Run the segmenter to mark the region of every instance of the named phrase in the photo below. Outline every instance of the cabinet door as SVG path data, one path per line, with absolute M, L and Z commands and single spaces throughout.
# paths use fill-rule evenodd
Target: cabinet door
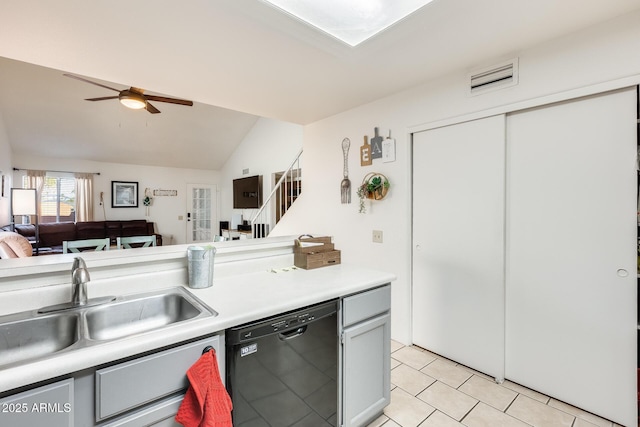
M 175 417 L 181 404 L 183 399 L 183 395 L 178 395 L 164 400 L 128 415 L 103 425 L 101 427 L 137 427 L 142 426 L 165 427 L 178 427 L 182 425 L 175 421 Z
M 40 387 L 17 394 L 0 400 L 0 426 L 23 427 L 43 426 L 52 427 L 73 427 L 73 379 L 69 379 Z
M 203 349 L 208 346 L 212 346 L 216 352 L 221 378 L 224 378 L 224 364 L 220 361 L 224 360 L 224 339 L 217 335 L 208 338 L 105 368 L 96 371 L 96 421 L 101 421 L 107 418 L 136 408 L 164 397 L 184 390 L 188 387 L 187 370 L 201 357 Z
M 390 315 L 386 314 L 345 329 L 343 337 L 343 418 L 345 427 L 359 427 L 370 421 L 381 413 L 384 407 L 390 403 Z
M 413 292 L 412 303 L 413 343 L 499 379 L 504 378 L 504 261 L 505 117 L 501 115 L 413 134 L 413 147 Z
M 506 374 L 507 378 L 626 426 L 636 425 L 636 172 L 635 167 L 636 147 L 635 88 L 520 112 L 509 116 L 507 122 L 508 156 L 508 205 L 506 332 Z

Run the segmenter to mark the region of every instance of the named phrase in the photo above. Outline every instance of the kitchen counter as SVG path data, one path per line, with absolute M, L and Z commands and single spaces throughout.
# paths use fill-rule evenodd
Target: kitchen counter
M 227 328 L 320 302 L 353 294 L 396 280 L 393 274 L 343 264 L 311 270 L 278 268 L 214 279 L 213 287 L 202 289 L 187 289 L 219 315 L 173 325 L 154 331 L 139 334 L 114 341 L 72 351 L 54 354 L 45 359 L 15 367 L 0 370 L 0 393 L 5 391 L 63 375 L 205 335 L 223 331 Z M 128 294 L 166 288 L 166 284 L 152 285 L 145 283 L 143 288 L 129 287 Z

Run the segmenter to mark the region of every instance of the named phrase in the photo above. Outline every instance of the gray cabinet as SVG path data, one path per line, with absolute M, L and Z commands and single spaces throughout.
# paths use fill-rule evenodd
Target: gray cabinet
M 74 380 L 70 378 L 58 382 L 39 387 L 20 393 L 0 399 L 0 426 L 23 427 L 43 426 L 54 427 L 73 427 L 74 423 L 73 401 L 74 391 Z
M 205 347 L 211 346 L 220 354 L 220 337 L 214 336 L 130 361 L 97 370 L 95 375 L 96 395 L 96 421 L 101 421 L 114 415 L 122 413 L 178 392 L 185 390 L 188 386 L 186 371 L 197 361 Z
M 175 421 L 175 417 L 182 401 L 184 395 L 180 394 L 160 401 L 134 413 L 103 425 L 100 427 L 137 427 L 142 426 L 165 427 L 179 427 L 182 425 Z
M 163 426 L 180 426 L 173 420 L 182 401 L 184 391 L 188 386 L 187 371 L 201 356 L 204 348 L 211 346 L 215 350 L 218 360 L 221 378 L 224 378 L 224 337 L 216 335 L 136 359 L 97 370 L 95 374 L 95 395 L 96 407 L 95 414 L 96 422 L 111 420 L 105 427 Z
M 390 401 L 390 284 L 349 297 L 344 298 L 342 308 L 343 331 L 342 336 L 342 426 L 347 427 L 356 427 L 365 425 L 380 415 Z
M 211 346 L 216 352 L 221 378 L 225 378 L 224 338 L 222 334 L 208 337 L 98 369 L 89 369 L 76 373 L 70 378 L 5 397 L 0 400 L 0 426 L 23 427 L 43 426 L 54 427 L 92 426 L 109 427 L 180 427 L 175 418 L 188 385 L 186 372 L 199 358 L 206 347 Z

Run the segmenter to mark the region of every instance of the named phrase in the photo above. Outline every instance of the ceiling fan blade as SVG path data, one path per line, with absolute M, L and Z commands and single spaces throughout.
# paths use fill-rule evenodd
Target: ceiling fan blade
M 86 99 L 84 100 L 91 101 L 98 101 L 114 99 L 118 99 L 120 97 L 118 96 L 108 96 L 110 97 L 106 97 L 92 98 Z
M 79 80 L 87 83 L 91 84 L 111 90 L 118 92 L 122 91 L 121 90 L 110 87 L 81 77 L 74 75 L 65 73 L 64 76 Z
M 176 104 L 189 106 L 193 106 L 193 101 L 179 99 L 159 96 L 149 95 L 144 95 L 147 100 Z
M 149 112 L 153 114 L 161 113 L 160 112 L 160 110 L 159 110 L 151 104 L 148 102 L 147 101 L 145 109 Z

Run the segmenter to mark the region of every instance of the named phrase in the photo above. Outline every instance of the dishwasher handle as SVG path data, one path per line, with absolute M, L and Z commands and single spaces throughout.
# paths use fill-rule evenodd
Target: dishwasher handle
M 281 341 L 285 341 L 288 340 L 293 339 L 302 335 L 306 332 L 307 328 L 307 324 L 296 329 L 286 332 L 280 333 L 278 336 Z

